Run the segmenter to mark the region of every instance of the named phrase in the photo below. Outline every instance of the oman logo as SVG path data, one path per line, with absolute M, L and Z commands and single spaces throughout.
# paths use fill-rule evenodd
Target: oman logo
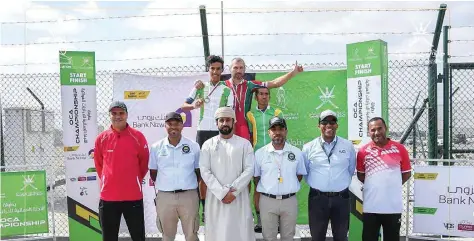
M 34 180 L 34 175 L 32 176 L 28 175 L 26 176 L 22 176 L 24 177 L 23 184 L 24 185 L 22 189 L 19 190 L 23 191 L 28 187 L 30 187 L 34 189 L 34 190 L 38 190 L 38 188 L 33 185 L 35 181 Z
M 331 105 L 335 108 L 338 109 L 339 107 L 335 105 L 332 101 L 334 98 L 335 100 L 335 95 L 333 94 L 335 86 L 334 85 L 330 91 L 328 87 L 327 88 L 326 86 L 324 91 L 319 85 L 318 87 L 319 89 L 321 94 L 319 97 L 320 101 L 321 99 L 321 104 L 315 109 L 317 110 L 326 105 L 326 104 L 330 104 Z

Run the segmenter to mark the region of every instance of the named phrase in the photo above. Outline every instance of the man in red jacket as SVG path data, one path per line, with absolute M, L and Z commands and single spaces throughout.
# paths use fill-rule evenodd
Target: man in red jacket
M 95 165 L 100 181 L 100 192 L 99 217 L 102 233 L 103 241 L 117 241 L 122 213 L 128 227 L 131 237 L 133 241 L 144 241 L 145 237 L 143 195 L 141 183 L 148 170 L 149 155 L 148 144 L 143 134 L 139 131 L 129 126 L 127 122 L 128 113 L 126 105 L 123 102 L 117 101 L 110 105 L 109 111 L 112 124 L 110 128 L 99 134 L 95 141 L 94 158 Z

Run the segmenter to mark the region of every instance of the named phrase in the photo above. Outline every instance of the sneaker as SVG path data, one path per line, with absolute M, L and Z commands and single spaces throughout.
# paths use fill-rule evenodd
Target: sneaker
M 257 224 L 254 228 L 254 231 L 257 233 L 262 233 L 262 226 Z

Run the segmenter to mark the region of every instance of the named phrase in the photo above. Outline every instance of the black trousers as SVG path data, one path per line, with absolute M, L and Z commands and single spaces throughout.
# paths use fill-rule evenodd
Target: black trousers
M 130 234 L 133 241 L 145 241 L 144 207 L 142 199 L 135 201 L 108 201 L 100 200 L 99 205 L 99 219 L 102 231 L 102 237 L 103 241 L 117 241 L 120 225 L 122 214 L 123 214 L 125 220 Z
M 349 193 L 348 188 L 336 195 L 332 194 L 322 193 L 312 188 L 311 188 L 309 193 L 308 204 L 309 225 L 312 241 L 322 241 L 326 240 L 326 235 L 329 221 L 331 222 L 332 232 L 334 241 L 348 241 L 348 235 L 350 211 Z
M 401 217 L 401 213 L 395 214 L 383 214 L 367 213 L 363 213 L 363 224 L 362 241 L 378 241 L 379 237 L 380 228 L 383 227 L 383 241 L 399 241 L 400 237 Z

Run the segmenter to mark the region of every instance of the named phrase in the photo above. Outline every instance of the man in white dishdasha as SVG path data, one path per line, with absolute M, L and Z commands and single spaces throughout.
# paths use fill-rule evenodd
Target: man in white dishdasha
M 253 176 L 255 159 L 253 149 L 251 144 L 248 140 L 233 134 L 234 125 L 236 120 L 235 115 L 235 111 L 229 107 L 221 107 L 216 110 L 215 117 L 220 135 L 211 138 L 204 143 L 201 150 L 200 161 L 200 170 L 202 179 L 206 184 L 208 190 L 206 194 L 205 219 L 205 241 L 255 241 L 255 236 L 250 201 L 248 185 Z

